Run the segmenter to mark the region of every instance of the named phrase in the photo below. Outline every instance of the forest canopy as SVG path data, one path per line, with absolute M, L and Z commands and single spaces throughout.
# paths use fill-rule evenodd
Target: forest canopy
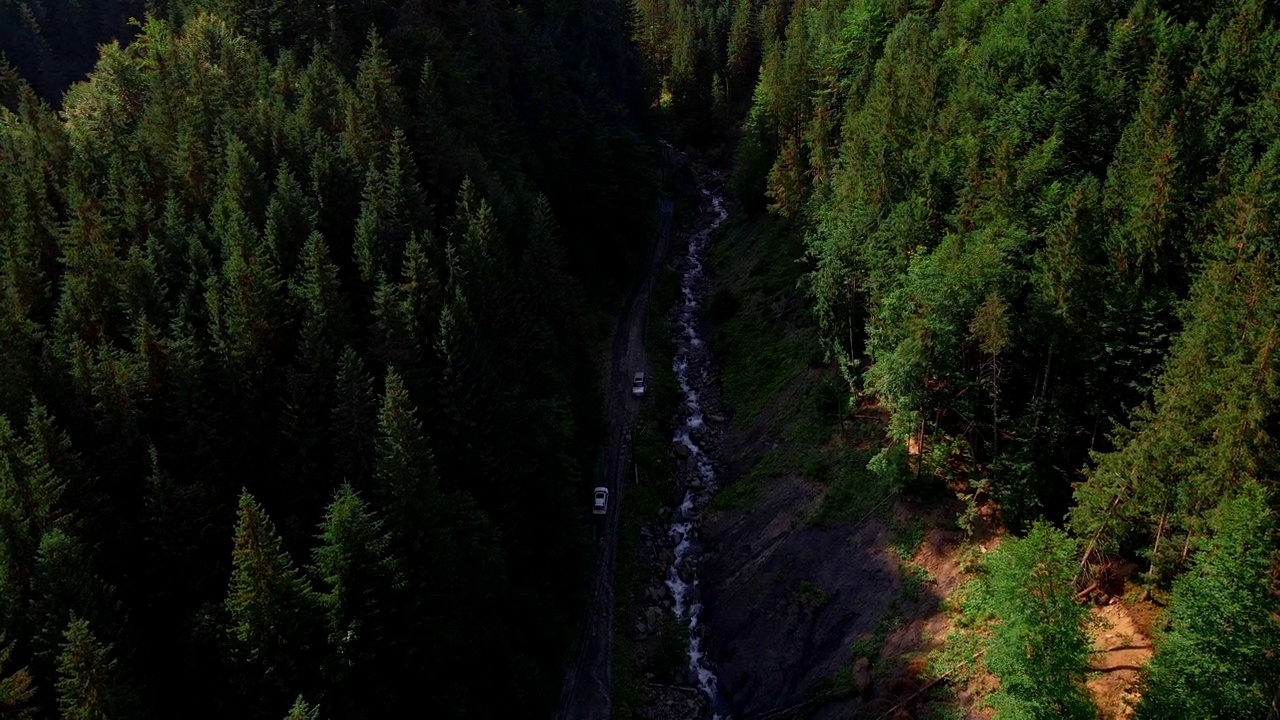
M 630 281 L 647 247 L 657 193 L 636 61 L 613 3 L 270 3 L 156 2 L 146 18 L 121 32 L 117 3 L 86 4 L 99 24 L 54 29 L 43 3 L 0 4 L 1 45 L 17 65 L 0 68 L 0 548 L 0 713 L 7 717 L 318 717 L 410 717 L 429 705 L 435 717 L 509 717 L 553 704 L 585 587 L 588 494 L 604 429 L 593 353 L 605 309 Z M 89 75 L 59 47 L 81 58 L 103 42 Z
M 1081 614 L 1069 589 L 1117 557 L 1137 561 L 1171 607 L 1138 717 L 1265 717 L 1280 685 L 1275 596 L 1280 316 L 1280 7 L 1264 0 L 754 0 L 350 2 L 159 0 L 142 7 L 116 0 L 0 0 L 0 551 L 0 712 L 18 717 L 379 717 L 432 710 L 440 717 L 508 717 L 551 708 L 585 584 L 587 527 L 582 509 L 603 434 L 594 357 L 602 315 L 640 266 L 655 210 L 652 103 L 685 142 L 731 158 L 738 207 L 803 240 L 807 296 L 828 357 L 854 393 L 872 395 L 889 413 L 888 436 L 972 504 L 989 501 L 1019 538 L 990 564 L 989 606 L 1002 615 L 993 655 L 1009 717 L 1036 707 L 1083 716 Z M 1017 648 L 1039 632 L 1057 641 L 1033 663 L 1019 664 Z
M 1276 611 L 1271 514 L 1276 508 L 1280 310 L 1280 6 L 1264 0 L 702 0 L 636 0 L 637 42 L 661 73 L 656 80 L 689 139 L 704 141 L 707 126 L 736 136 L 735 181 L 739 201 L 752 212 L 773 212 L 806 241 L 806 287 L 827 352 L 855 393 L 869 393 L 889 411 L 889 439 L 921 449 L 920 461 L 974 503 L 991 501 L 1011 530 L 1024 531 L 1043 518 L 1067 525 L 1079 540 L 1077 582 L 1117 557 L 1141 562 L 1148 586 L 1172 592 L 1172 625 L 1151 669 L 1151 698 L 1143 717 L 1266 717 L 1280 674 L 1274 643 L 1249 662 L 1211 638 L 1240 631 L 1213 625 L 1208 606 L 1249 623 L 1246 635 L 1274 634 Z

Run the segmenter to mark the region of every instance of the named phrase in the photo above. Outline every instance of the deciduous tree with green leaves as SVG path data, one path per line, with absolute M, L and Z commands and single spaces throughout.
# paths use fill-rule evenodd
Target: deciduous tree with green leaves
M 1096 712 L 1083 684 L 1089 646 L 1084 627 L 1089 611 L 1076 601 L 1073 581 L 1078 546 L 1067 534 L 1044 523 L 1036 523 L 1024 538 L 1008 538 L 986 558 L 979 591 L 974 602 L 993 617 L 994 625 L 983 662 L 1000 679 L 1000 688 L 988 698 L 999 720 L 1091 720 Z

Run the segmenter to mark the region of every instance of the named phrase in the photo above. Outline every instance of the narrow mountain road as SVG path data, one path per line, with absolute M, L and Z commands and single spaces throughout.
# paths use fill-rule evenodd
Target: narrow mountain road
M 602 484 L 610 489 L 609 507 L 601 530 L 595 535 L 599 546 L 585 622 L 572 665 L 567 671 L 555 720 L 608 720 L 611 714 L 610 693 L 617 536 L 621 505 L 625 501 L 627 460 L 630 454 L 631 432 L 640 401 L 631 398 L 631 380 L 634 372 L 645 368 L 644 335 L 652 285 L 667 253 L 670 241 L 673 204 L 664 198 L 659 209 L 659 225 L 646 272 L 628 298 L 613 334 L 611 359 L 606 386 L 609 432 Z

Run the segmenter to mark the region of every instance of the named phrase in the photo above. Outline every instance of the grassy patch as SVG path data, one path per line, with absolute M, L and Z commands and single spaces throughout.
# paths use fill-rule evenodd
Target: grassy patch
M 900 609 L 900 603 L 896 598 L 879 618 L 872 634 L 858 639 L 852 646 L 850 656 L 851 660 L 855 660 L 859 657 L 865 657 L 874 662 L 878 657 L 889 635 L 903 624 L 903 619 Z
M 923 521 L 917 517 L 912 517 L 904 524 L 895 527 L 895 536 L 892 542 L 892 548 L 903 561 L 909 561 L 915 554 L 924 540 L 925 528 Z
M 801 235 L 769 218 L 731 218 L 712 248 L 711 261 L 718 278 L 709 302 L 709 316 L 718 324 L 711 343 L 721 361 L 725 399 L 734 408 L 738 422 L 749 422 L 767 407 L 807 365 L 819 342 L 807 309 L 799 300 L 801 293 L 798 284 L 806 269 L 797 259 L 804 256 Z
M 670 472 L 670 456 L 667 450 L 666 433 L 658 417 L 660 410 L 655 402 L 642 408 L 636 423 L 634 456 L 642 482 L 636 485 L 633 476 L 620 507 L 618 561 L 616 579 L 613 656 L 613 718 L 640 718 L 643 710 L 643 672 L 638 663 L 638 654 L 631 635 L 631 625 L 638 614 L 639 602 L 648 581 L 649 561 L 641 540 L 640 529 L 645 522 L 655 516 L 666 498 L 665 472 Z
M 925 669 L 921 679 L 927 682 L 946 674 L 947 682 L 937 686 L 922 716 L 948 720 L 964 715 L 956 690 L 970 685 L 987 672 L 982 658 L 990 633 L 991 612 L 973 598 L 977 578 L 958 586 L 943 602 L 943 607 L 950 619 L 953 628 L 944 641 L 928 654 Z M 977 545 L 971 545 L 961 553 L 979 555 Z M 977 572 L 978 561 L 966 569 L 961 562 L 962 570 L 967 573 Z
M 733 410 L 736 427 L 765 427 L 765 443 L 753 468 L 734 485 L 721 491 L 712 503 L 711 510 L 748 510 L 770 479 L 796 474 L 824 484 L 834 484 L 835 496 L 815 519 L 835 521 L 847 517 L 863 505 L 864 472 L 868 456 L 829 447 L 849 412 L 849 389 L 834 369 L 823 366 L 822 352 L 801 283 L 806 268 L 801 233 L 774 218 L 733 216 L 713 246 L 711 256 L 715 285 L 708 304 L 708 316 L 715 326 L 711 345 L 721 362 L 724 398 Z M 835 445 L 848 445 L 847 437 Z
M 799 607 L 811 610 L 820 610 L 828 604 L 830 599 L 827 593 L 809 580 L 804 580 L 797 587 L 790 597 L 791 603 Z
M 688 636 L 683 627 L 669 614 L 664 614 L 656 629 L 655 648 L 649 669 L 658 682 L 666 684 L 681 684 L 681 679 L 688 668 Z
M 760 484 L 754 477 L 747 477 L 717 491 L 707 506 L 710 511 L 722 511 L 749 507 L 758 495 Z
M 914 602 L 920 598 L 925 587 L 933 582 L 933 578 L 926 569 L 914 563 L 904 562 L 899 565 L 901 588 L 901 597 L 906 600 Z
M 833 523 L 857 518 L 871 509 L 884 498 L 890 489 L 889 483 L 883 476 L 868 469 L 867 465 L 873 454 L 867 451 L 848 450 L 842 453 L 835 459 L 830 484 L 815 514 L 815 522 Z

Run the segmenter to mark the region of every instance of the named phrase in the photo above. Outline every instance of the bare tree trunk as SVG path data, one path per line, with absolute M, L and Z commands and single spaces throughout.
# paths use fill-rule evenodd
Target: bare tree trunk
M 1044 378 L 1035 395 L 1041 401 L 1036 403 L 1036 408 L 1035 417 L 1033 425 L 1033 433 L 1038 432 L 1044 398 L 1047 394 L 1047 389 L 1051 368 L 1053 349 L 1053 344 L 1051 343 L 1048 348 L 1046 363 L 1044 370 Z
M 1193 535 L 1193 531 L 1188 531 L 1187 535 L 1181 555 L 1181 562 L 1184 563 L 1186 562 L 1188 556 L 1190 545 Z
M 924 413 L 922 411 L 919 429 L 917 435 L 916 482 L 918 488 L 922 472 L 924 453 L 924 443 L 923 445 L 925 425 Z
M 1168 500 L 1166 498 L 1162 507 L 1162 513 L 1159 524 L 1157 534 L 1153 548 L 1151 562 L 1148 573 L 1149 576 L 1154 573 L 1154 567 L 1167 517 L 1167 506 Z

